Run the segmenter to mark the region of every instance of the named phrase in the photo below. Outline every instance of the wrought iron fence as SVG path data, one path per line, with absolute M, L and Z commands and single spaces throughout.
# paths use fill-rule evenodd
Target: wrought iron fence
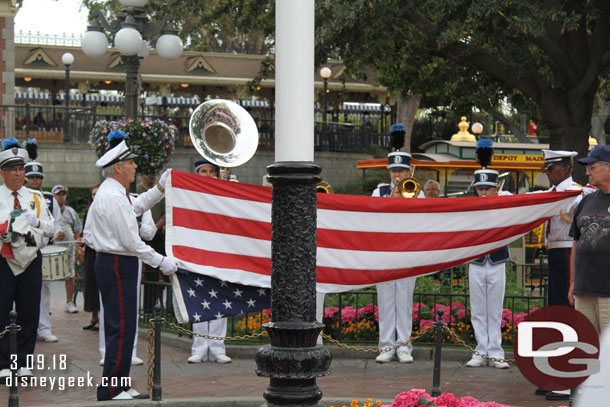
M 461 339 L 469 343 L 475 343 L 474 334 L 469 318 L 470 305 L 467 284 L 467 264 L 438 272 L 432 277 L 436 292 L 414 292 L 413 329 L 414 335 L 432 324 L 436 319 L 436 312 L 439 307 L 445 308 L 444 319 Z M 378 341 L 377 305 L 377 292 L 372 289 L 326 295 L 324 317 L 325 333 L 342 342 L 367 345 L 376 345 Z M 504 300 L 504 308 L 510 311 L 503 314 L 503 344 L 508 345 L 514 340 L 515 327 L 533 308 L 547 305 L 546 291 L 547 287 L 546 272 L 546 264 L 513 264 L 507 267 L 508 280 L 519 281 L 518 286 L 525 291 L 529 291 L 531 295 L 520 295 L 506 294 Z M 163 282 L 142 281 L 143 292 L 140 307 L 140 315 L 145 325 L 152 318 L 154 305 L 158 300 L 163 306 L 163 317 L 170 322 L 177 323 L 173 311 L 171 284 Z M 227 336 L 238 336 L 257 332 L 262 329 L 262 324 L 270 320 L 267 312 L 229 316 L 228 323 Z M 434 339 L 431 333 L 417 343 L 432 344 Z M 165 325 L 162 329 L 177 334 L 182 335 Z M 261 343 L 250 340 L 241 343 Z M 185 324 L 184 328 L 190 329 L 191 325 Z
M 27 103 L 22 105 L 0 105 L 0 134 L 3 138 L 13 136 L 19 139 L 35 138 L 40 142 L 71 142 L 82 143 L 89 142 L 89 135 L 95 123 L 101 120 L 117 121 L 122 119 L 121 112 L 104 109 L 94 106 L 66 106 L 52 104 L 46 105 L 35 105 Z M 314 135 L 314 147 L 316 151 L 360 153 L 370 153 L 370 145 L 378 145 L 389 149 L 390 135 L 379 133 L 371 126 L 330 122 L 326 124 L 315 122 Z M 193 147 L 189 135 L 189 115 L 154 115 L 146 114 L 138 117 L 142 119 L 159 119 L 176 126 L 176 146 Z M 259 149 L 274 149 L 275 128 L 273 118 L 255 117 L 259 133 Z M 66 122 L 69 126 L 65 132 Z

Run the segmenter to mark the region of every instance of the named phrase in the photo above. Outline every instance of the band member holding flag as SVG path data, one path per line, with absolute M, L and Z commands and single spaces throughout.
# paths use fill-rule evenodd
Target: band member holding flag
M 226 355 L 226 353 L 224 341 L 208 339 L 195 336 L 193 342 L 191 356 L 187 359 L 188 363 L 198 363 L 210 360 L 218 363 L 225 364 L 231 362 L 231 358 Z M 222 337 L 226 337 L 227 325 L 227 318 L 223 318 L 204 322 L 193 323 L 193 331 L 198 334 Z M 220 167 L 204 159 L 202 159 L 194 163 L 195 172 L 202 176 L 214 178 L 218 178 L 220 171 Z
M 502 337 L 501 328 L 502 312 L 506 281 L 505 262 L 510 258 L 508 247 L 504 246 L 487 255 L 472 261 L 469 265 L 469 285 L 471 308 L 471 320 L 477 342 L 476 352 L 467 363 L 467 367 L 479 367 L 488 365 L 485 356 L 498 359 L 504 359 L 504 351 L 501 345 Z M 483 168 L 475 172 L 474 186 L 479 197 L 489 197 L 497 195 L 512 195 L 508 192 L 499 191 L 498 184 L 499 172 L 485 168 L 490 164 L 493 153 L 492 140 L 480 139 L 476 150 L 477 160 Z M 495 361 L 490 363 L 494 368 L 504 369 L 509 367 L 508 362 Z
M 401 363 L 413 363 L 411 343 L 400 347 L 396 350 L 382 351 L 385 349 L 406 342 L 410 339 L 412 328 L 413 294 L 417 278 L 412 277 L 377 284 L 377 299 L 379 311 L 379 348 L 382 352 L 376 358 L 377 363 L 386 363 L 392 361 L 395 355 Z M 388 161 L 387 168 L 390 172 L 391 184 L 383 184 L 373 191 L 372 197 L 391 197 L 393 192 L 397 190 L 396 186 L 400 180 L 412 176 L 411 155 L 405 152 L 397 151 L 388 154 Z M 392 137 L 392 146 L 398 150 L 404 145 L 405 127 L 401 124 L 393 124 L 390 129 Z M 418 198 L 425 196 L 420 192 Z
M 138 305 L 136 300 L 137 284 L 138 258 L 145 263 L 158 268 L 165 274 L 172 274 L 178 269 L 173 259 L 160 255 L 142 241 L 139 235 L 137 217 L 149 209 L 163 198 L 167 172 L 162 175 L 157 186 L 135 198 L 130 198 L 127 188 L 135 179 L 137 165 L 134 161 L 135 156 L 129 148 L 122 132 L 114 132 L 109 135 L 110 148 L 96 163 L 105 179 L 101 185 L 89 210 L 87 222 L 84 231 L 85 242 L 97 252 L 95 267 L 95 273 L 105 311 L 104 320 L 106 340 L 106 352 L 102 377 L 102 382 L 97 391 L 97 400 L 125 400 L 148 397 L 127 386 L 130 371 Z

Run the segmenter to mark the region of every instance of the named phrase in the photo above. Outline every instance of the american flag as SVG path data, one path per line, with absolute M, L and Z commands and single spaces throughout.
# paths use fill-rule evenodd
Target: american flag
M 317 230 L 317 290 L 321 292 L 341 292 L 369 286 L 380 282 L 432 273 L 474 259 L 505 245 L 533 229 L 570 203 L 579 192 L 550 192 L 509 196 L 429 199 L 398 199 L 318 193 Z M 256 185 L 238 184 L 172 170 L 166 188 L 166 252 L 178 261 L 181 267 L 195 273 L 210 276 L 228 282 L 260 287 L 270 287 L 271 261 L 271 188 Z
M 186 270 L 180 269 L 173 279 L 174 289 L 174 307 L 177 311 L 178 319 L 180 323 L 196 323 L 245 313 L 256 312 L 270 308 L 270 288 L 246 286 L 240 284 L 230 283 L 200 274 L 190 273 Z

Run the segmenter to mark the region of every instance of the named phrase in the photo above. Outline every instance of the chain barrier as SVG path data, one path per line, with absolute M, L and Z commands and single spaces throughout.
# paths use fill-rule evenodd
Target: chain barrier
M 396 350 L 401 347 L 405 346 L 418 339 L 429 331 L 433 329 L 433 327 L 428 327 L 421 331 L 415 336 L 411 337 L 408 341 L 395 345 L 391 347 L 387 347 L 382 349 L 372 348 L 364 348 L 357 346 L 348 345 L 341 342 L 322 332 L 321 334 L 323 338 L 336 345 L 340 347 L 360 352 L 367 353 L 383 353 Z
M 268 335 L 266 331 L 262 331 L 257 333 L 240 336 L 226 337 L 206 335 L 207 334 L 200 334 L 187 329 L 180 326 L 176 324 L 166 321 L 169 326 L 186 335 L 195 336 L 203 338 L 212 340 L 231 341 L 254 339 L 259 337 Z
M 147 388 L 148 394 L 152 393 L 153 382 L 154 378 L 155 358 L 155 333 L 154 322 L 151 318 L 150 322 L 149 331 L 148 357 L 147 366 L 147 373 L 148 377 Z
M 4 330 L 0 332 L 0 339 L 4 337 L 4 336 L 9 330 L 10 329 L 6 328 Z
M 471 351 L 475 355 L 492 362 L 498 362 L 502 363 L 515 362 L 515 359 L 495 358 L 484 355 L 477 351 L 473 347 L 469 345 L 461 338 L 450 328 L 444 323 L 443 330 L 448 332 L 453 338 L 455 340 L 461 345 L 465 347 Z

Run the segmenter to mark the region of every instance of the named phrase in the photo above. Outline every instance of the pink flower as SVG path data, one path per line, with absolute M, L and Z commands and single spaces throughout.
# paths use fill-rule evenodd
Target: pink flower
M 420 329 L 422 330 L 427 328 L 432 327 L 434 321 L 431 319 L 424 319 L 420 320 Z
M 341 319 L 343 323 L 354 321 L 356 318 L 356 309 L 352 307 L 347 306 L 342 309 L 341 314 Z
M 416 312 L 420 310 L 422 308 L 426 307 L 426 305 L 420 302 L 421 303 L 415 303 L 413 304 L 413 308 L 414 312 Z
M 357 317 L 360 318 L 362 314 L 374 314 L 374 313 L 377 308 L 378 307 L 373 304 L 372 303 L 368 305 L 360 308 L 357 311 Z
M 519 326 L 517 325 L 522 322 L 528 316 L 526 312 L 523 312 L 516 315 L 515 316 L 514 322 L 515 326 Z
M 339 310 L 339 308 L 337 307 L 329 307 L 324 310 L 324 318 L 332 318 Z
M 466 316 L 466 310 L 464 309 L 458 309 L 460 310 L 456 311 L 456 316 L 459 320 L 463 320 Z
M 502 312 L 502 318 L 503 318 L 509 321 L 512 321 L 513 313 L 508 309 L 503 309 Z
M 451 304 L 451 307 L 455 309 L 456 308 L 465 308 L 465 305 L 461 303 L 456 301 Z
M 454 394 L 450 393 L 443 393 L 442 395 L 435 398 L 434 401 L 438 406 L 443 405 L 447 406 L 448 407 L 457 407 L 459 402 L 459 400 Z
M 504 328 L 506 326 L 507 322 L 507 320 L 503 318 L 501 322 L 501 328 Z

